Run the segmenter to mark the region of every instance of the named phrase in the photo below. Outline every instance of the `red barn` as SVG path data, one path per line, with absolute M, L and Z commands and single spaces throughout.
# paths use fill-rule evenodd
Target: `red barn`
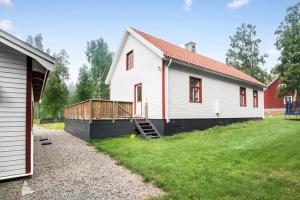
M 285 84 L 282 84 L 282 83 L 279 77 L 277 77 L 268 85 L 266 90 L 264 92 L 264 104 L 265 112 L 285 112 L 285 107 L 286 101 L 292 101 L 292 95 L 288 96 L 286 96 L 283 98 L 279 98 L 277 97 L 279 88 L 285 86 Z

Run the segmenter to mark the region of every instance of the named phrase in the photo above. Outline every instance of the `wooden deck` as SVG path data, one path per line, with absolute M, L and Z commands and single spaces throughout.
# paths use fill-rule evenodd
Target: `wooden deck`
M 84 101 L 65 107 L 64 112 L 64 119 L 91 120 L 89 121 L 95 120 L 109 119 L 113 121 L 116 119 L 132 119 L 133 117 L 133 103 L 131 102 L 121 101 L 117 101 L 99 100 L 94 99 L 90 100 Z

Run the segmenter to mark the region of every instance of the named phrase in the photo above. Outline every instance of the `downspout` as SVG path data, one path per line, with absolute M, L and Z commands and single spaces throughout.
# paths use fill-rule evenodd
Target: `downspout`
M 169 115 L 169 86 L 168 88 L 169 84 L 168 85 L 169 81 L 168 79 L 169 75 L 169 68 L 172 62 L 172 58 L 168 61 L 170 62 L 166 65 L 165 78 L 165 92 L 166 96 L 165 94 L 166 98 L 165 102 L 166 106 L 165 104 L 166 108 L 166 122 L 168 123 L 170 122 Z

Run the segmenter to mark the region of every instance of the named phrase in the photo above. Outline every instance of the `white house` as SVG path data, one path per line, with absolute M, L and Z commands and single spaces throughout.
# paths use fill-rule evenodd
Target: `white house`
M 33 141 L 32 130 L 33 108 L 33 102 L 38 102 L 43 92 L 48 73 L 54 68 L 54 58 L 33 47 L 5 32 L 0 29 L 0 180 L 31 175 L 33 172 Z
M 189 43 L 183 48 L 175 45 L 135 29 L 131 28 L 127 28 L 124 34 L 120 45 L 117 51 L 106 80 L 106 83 L 110 85 L 110 96 L 111 100 L 121 100 L 134 102 L 134 115 L 137 117 L 144 117 L 150 119 L 156 126 L 161 134 L 168 134 L 197 129 L 201 130 L 217 124 L 221 124 L 252 119 L 262 119 L 264 116 L 264 97 L 263 92 L 264 84 L 236 69 L 222 63 L 196 53 L 196 45 L 193 41 Z

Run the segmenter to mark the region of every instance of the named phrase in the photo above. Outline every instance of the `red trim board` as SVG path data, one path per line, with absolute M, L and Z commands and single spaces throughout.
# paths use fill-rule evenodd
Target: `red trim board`
M 26 159 L 26 173 L 31 173 L 31 140 L 32 134 L 31 136 L 32 126 L 32 59 L 31 57 L 27 57 L 27 73 L 26 92 L 26 140 L 26 148 L 25 146 L 26 151 L 25 155 Z

